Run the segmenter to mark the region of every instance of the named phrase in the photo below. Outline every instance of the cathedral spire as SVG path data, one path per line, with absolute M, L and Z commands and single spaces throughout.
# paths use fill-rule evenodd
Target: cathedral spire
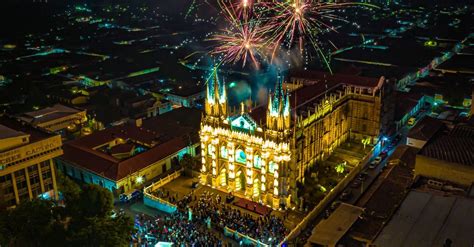
M 274 93 L 269 95 L 268 103 L 267 120 L 267 127 L 271 129 L 278 130 L 282 130 L 289 127 L 290 109 L 290 104 L 289 95 L 283 91 L 283 76 L 278 75 Z
M 211 72 L 207 80 L 207 86 L 206 91 L 207 89 L 206 101 L 205 106 L 206 114 L 210 116 L 221 117 L 226 117 L 227 113 L 227 98 L 225 86 L 225 82 L 220 82 L 218 74 L 218 67 L 214 67 Z

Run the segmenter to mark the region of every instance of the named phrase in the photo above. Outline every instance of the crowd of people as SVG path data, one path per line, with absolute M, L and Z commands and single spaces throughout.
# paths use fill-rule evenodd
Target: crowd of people
M 151 194 L 157 197 L 165 200 L 169 202 L 174 204 L 178 202 L 178 196 L 177 194 L 163 188 L 161 188 L 152 192 Z
M 206 191 L 198 197 L 192 192 L 184 196 L 180 201 L 175 197 L 171 196 L 169 191 L 155 191 L 154 194 L 177 205 L 177 210 L 174 214 L 152 218 L 148 218 L 144 216 L 138 216 L 136 219 L 136 224 L 138 231 L 133 240 L 141 246 L 149 246 L 148 244 L 155 242 L 163 241 L 176 243 L 180 246 L 221 246 L 222 242 L 212 233 L 212 228 L 222 233 L 226 227 L 263 243 L 271 245 L 277 245 L 284 237 L 288 232 L 279 218 L 270 214 L 255 217 L 249 214 L 233 208 L 228 204 L 228 200 L 224 201 L 222 197 Z
M 136 246 L 154 246 L 158 242 L 170 242 L 175 244 L 178 246 L 222 246 L 222 242 L 207 228 L 198 222 L 189 219 L 187 214 L 181 211 L 177 211 L 176 213 L 164 216 L 150 217 L 142 215 L 137 215 L 135 218 L 135 227 L 137 231 L 132 237 L 132 244 Z
M 219 195 L 215 196 L 213 194 L 205 192 L 197 200 L 197 202 L 190 207 L 196 218 L 202 221 L 210 221 L 214 228 L 222 230 L 226 227 L 266 244 L 275 245 L 279 243 L 288 232 L 279 218 L 271 215 L 267 215 L 262 217 L 254 217 L 250 214 L 244 213 L 222 202 L 222 199 Z

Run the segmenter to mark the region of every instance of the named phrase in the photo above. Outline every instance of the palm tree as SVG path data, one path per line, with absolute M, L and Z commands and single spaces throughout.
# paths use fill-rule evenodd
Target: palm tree
M 342 162 L 337 165 L 336 166 L 335 168 L 337 173 L 340 174 L 344 173 L 345 171 L 345 169 L 347 165 L 347 161 L 343 161 L 345 162 Z

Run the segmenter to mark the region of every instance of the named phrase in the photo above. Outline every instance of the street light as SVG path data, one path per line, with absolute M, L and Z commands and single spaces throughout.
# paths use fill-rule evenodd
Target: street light
M 142 184 L 144 181 L 144 180 L 143 176 L 138 176 L 136 179 L 136 183 L 138 184 Z

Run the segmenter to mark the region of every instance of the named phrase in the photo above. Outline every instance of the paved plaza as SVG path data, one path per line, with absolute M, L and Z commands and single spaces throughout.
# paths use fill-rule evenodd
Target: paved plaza
M 225 192 L 206 186 L 199 184 L 197 188 L 192 188 L 193 182 L 197 182 L 197 179 L 184 176 L 181 176 L 159 188 L 167 194 L 169 191 L 169 198 L 174 198 L 175 201 L 180 201 L 186 196 L 190 194 L 194 197 L 198 198 L 204 194 L 210 194 L 214 197 L 220 196 L 222 198 L 221 202 L 223 206 L 228 206 L 233 209 L 237 209 L 243 213 L 248 214 L 255 218 L 261 217 L 261 215 L 254 212 L 252 208 L 247 209 L 234 205 L 234 202 L 238 202 L 239 198 L 237 195 L 232 203 L 226 203 L 225 199 L 229 194 Z M 287 210 L 286 212 L 274 210 L 264 205 L 260 205 L 260 207 L 266 207 L 270 211 L 270 215 L 276 216 L 284 220 L 285 227 L 289 229 L 293 228 L 304 218 L 304 214 L 293 210 Z

